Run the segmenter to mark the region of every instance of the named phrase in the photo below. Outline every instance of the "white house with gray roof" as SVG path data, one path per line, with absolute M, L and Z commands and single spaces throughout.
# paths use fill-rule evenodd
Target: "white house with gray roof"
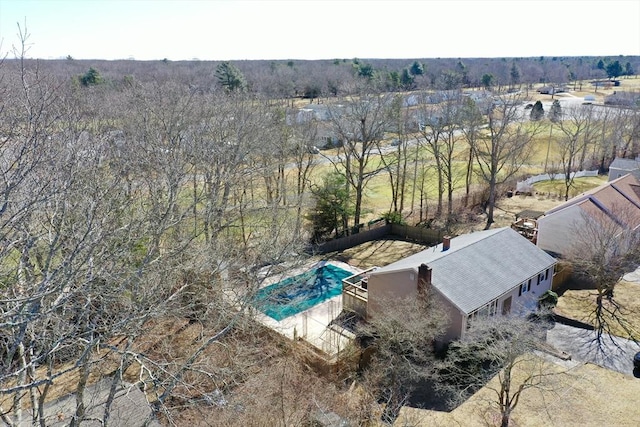
M 359 293 L 361 300 L 366 300 L 366 316 L 369 318 L 383 314 L 390 302 L 419 296 L 419 286 L 426 286 L 433 290 L 432 294 L 445 308 L 451 322 L 443 341 L 451 341 L 462 336 L 470 319 L 479 314 L 501 314 L 529 312 L 537 307 L 538 298 L 551 287 L 556 260 L 508 226 L 467 234 L 450 239 L 445 238 L 443 243 L 373 271 L 369 272 L 364 291 Z M 343 300 L 347 308 L 354 299 L 343 292 Z

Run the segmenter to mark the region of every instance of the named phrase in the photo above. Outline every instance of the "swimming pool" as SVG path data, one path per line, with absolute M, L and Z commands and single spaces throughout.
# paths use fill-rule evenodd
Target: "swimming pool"
M 333 297 L 340 295 L 342 291 L 342 279 L 353 275 L 353 273 L 331 264 L 326 264 L 320 267 L 307 271 L 299 275 L 288 278 L 259 290 L 256 296 L 254 306 L 269 317 L 279 321 L 304 311 Z

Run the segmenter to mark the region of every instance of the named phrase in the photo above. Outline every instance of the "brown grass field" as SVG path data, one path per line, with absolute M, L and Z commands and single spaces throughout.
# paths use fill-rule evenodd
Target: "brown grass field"
M 521 378 L 533 366 L 540 367 L 540 362 L 545 372 L 555 372 L 538 387 L 525 390 L 518 405 L 512 414 L 510 425 L 518 427 L 599 427 L 603 426 L 632 427 L 637 426 L 640 418 L 640 407 L 637 403 L 637 397 L 640 392 L 640 381 L 635 378 L 591 364 L 584 364 L 568 369 L 554 363 L 533 358 L 522 363 L 524 368 L 515 374 L 515 378 Z M 489 384 L 452 412 L 439 412 L 403 407 L 394 425 L 396 427 L 448 427 L 452 426 L 481 427 L 500 425 L 499 414 L 494 402 L 497 397 L 492 389 L 498 379 L 494 378 Z
M 640 284 L 622 280 L 616 285 L 614 302 L 618 305 L 617 311 L 620 317 L 625 320 L 624 324 L 631 332 L 632 336 L 640 340 Z M 596 294 L 595 290 L 587 289 L 568 289 L 562 293 L 555 311 L 561 315 L 594 325 L 594 320 L 593 312 L 596 302 Z M 625 338 L 630 338 L 629 333 L 620 323 L 610 315 L 605 315 L 606 322 L 611 325 L 611 334 Z M 604 305 L 607 310 L 615 311 L 617 309 L 609 302 L 605 300 Z

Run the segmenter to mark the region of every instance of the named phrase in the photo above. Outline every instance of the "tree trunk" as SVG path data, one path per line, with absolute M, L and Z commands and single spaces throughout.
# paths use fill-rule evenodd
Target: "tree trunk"
M 502 414 L 501 419 L 501 427 L 509 427 L 510 415 L 506 412 Z
M 468 205 L 470 192 L 471 182 L 473 171 L 473 147 L 470 147 L 469 151 L 469 155 L 467 161 L 467 168 L 465 180 L 465 201 L 464 203 L 466 208 Z
M 494 178 L 490 179 L 489 193 L 489 197 L 487 209 L 487 222 L 485 227 L 485 231 L 489 229 L 494 221 L 494 208 L 496 200 L 496 188 L 497 186 Z

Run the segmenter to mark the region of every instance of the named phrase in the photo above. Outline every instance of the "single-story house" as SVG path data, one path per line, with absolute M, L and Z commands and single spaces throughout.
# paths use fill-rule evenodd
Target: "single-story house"
M 610 165 L 609 168 L 608 182 L 621 177 L 631 172 L 636 178 L 640 179 L 640 156 L 634 159 L 622 158 L 616 157 Z
M 539 248 L 554 256 L 561 258 L 571 255 L 576 249 L 576 244 L 581 244 L 583 237 L 580 231 L 594 220 L 603 222 L 603 228 L 607 224 L 618 226 L 622 229 L 634 230 L 640 226 L 640 181 L 632 174 L 628 174 L 608 182 L 587 192 L 581 194 L 548 211 L 537 220 L 538 229 L 537 238 L 537 244 Z
M 555 86 L 551 85 L 546 85 L 548 86 L 543 86 L 538 89 L 539 94 L 547 94 L 554 95 L 552 94 L 562 93 L 567 91 L 566 86 L 562 85 Z
M 365 285 L 345 279 L 343 289 L 343 308 L 352 308 L 369 318 L 384 314 L 385 307 L 394 302 L 418 297 L 422 286 L 428 287 L 430 294 L 443 306 L 449 317 L 449 326 L 442 340 L 446 342 L 462 337 L 470 319 L 477 315 L 488 314 L 526 313 L 536 308 L 539 298 L 551 287 L 556 260 L 509 227 L 505 227 L 466 234 L 451 239 L 447 238 L 440 244 L 388 265 L 368 272 Z

